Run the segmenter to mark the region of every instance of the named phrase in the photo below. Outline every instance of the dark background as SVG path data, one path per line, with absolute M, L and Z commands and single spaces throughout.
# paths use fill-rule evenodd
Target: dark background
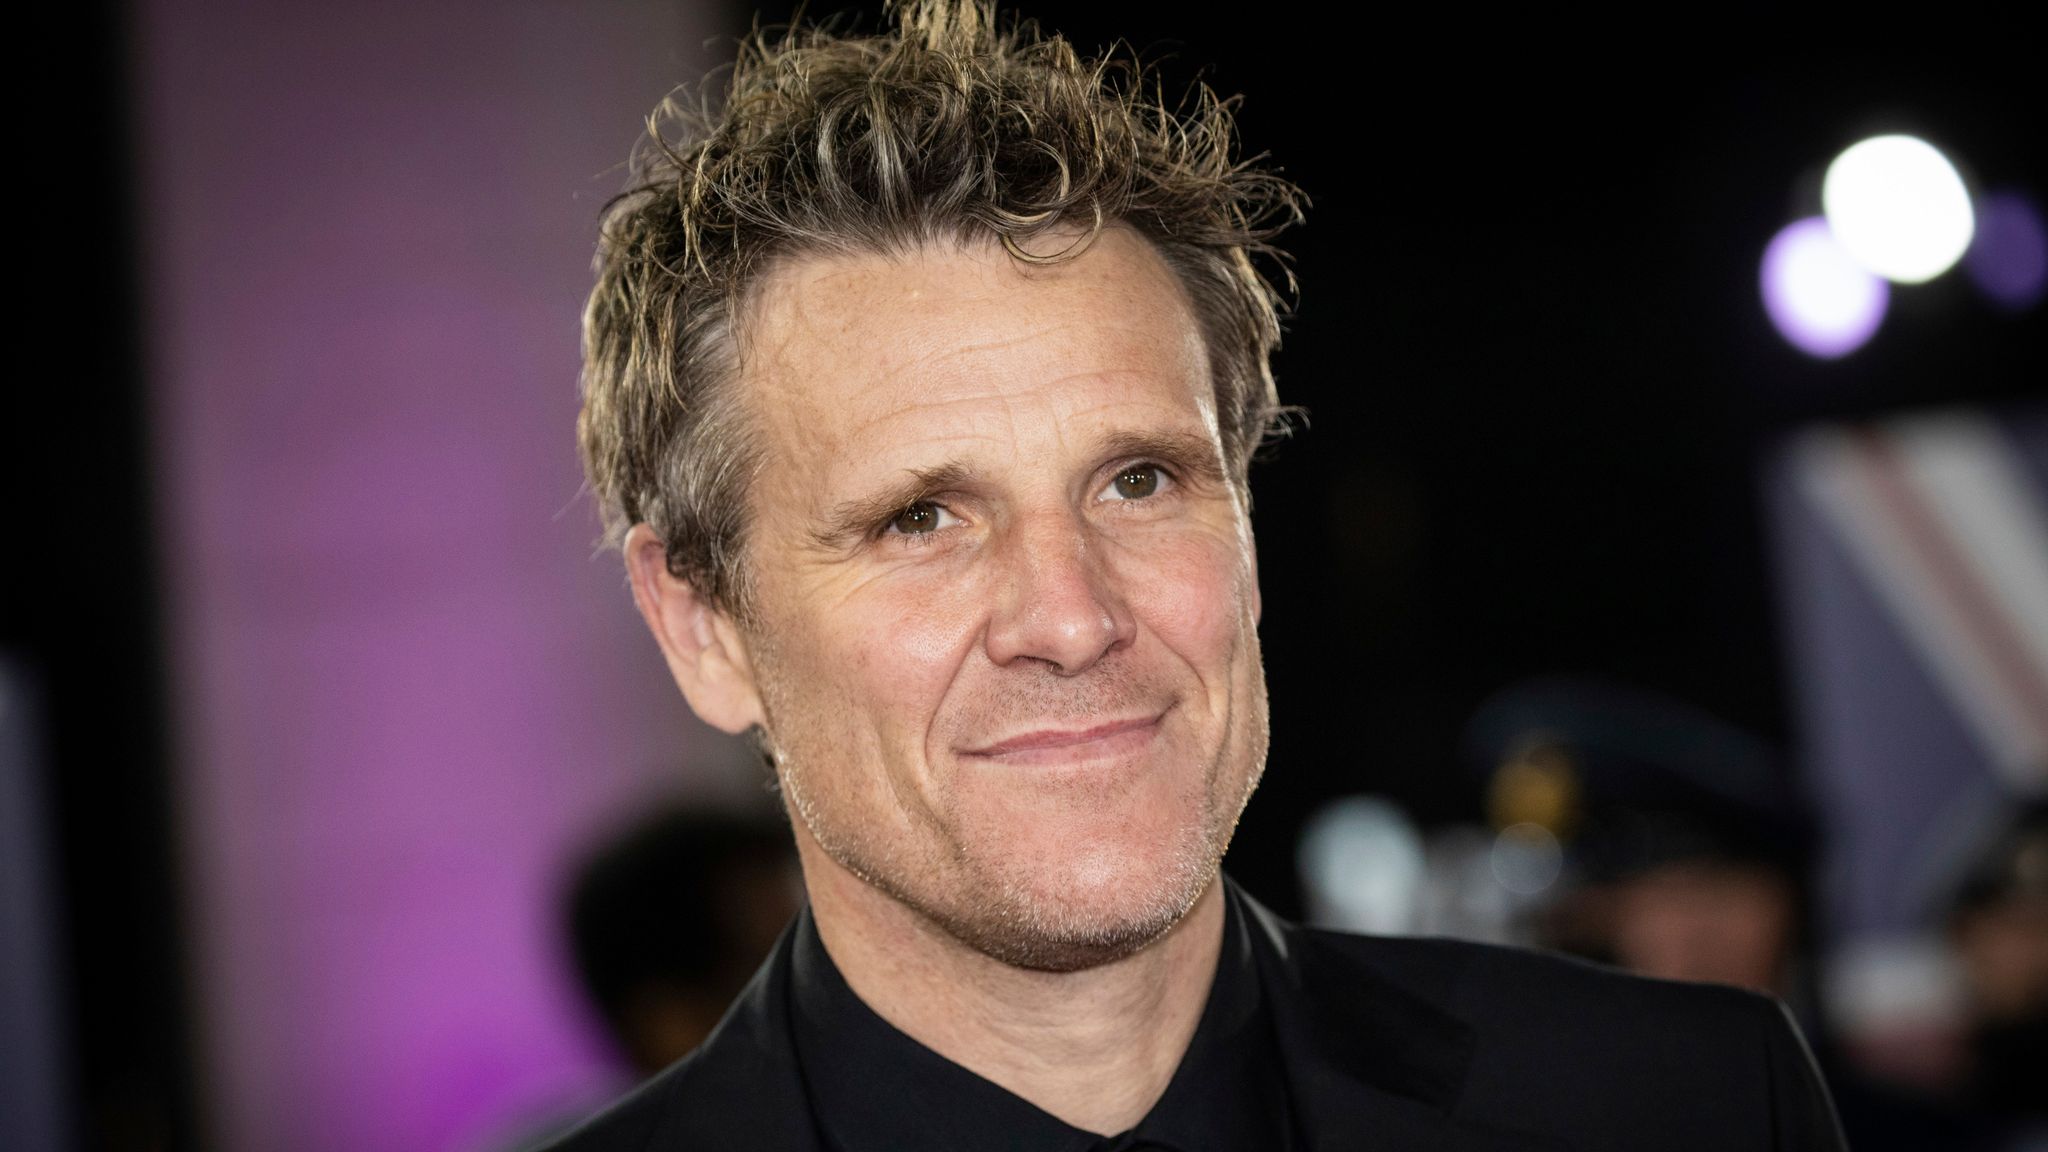
M 1457 752 L 1460 727 L 1480 699 L 1513 680 L 1553 670 L 1597 674 L 1673 692 L 1780 741 L 1792 740 L 1756 468 L 1779 435 L 1808 421 L 1967 401 L 2029 403 L 2045 378 L 2041 311 L 1998 316 L 1957 276 L 1894 293 L 1892 314 L 1872 344 L 1837 364 L 1809 361 L 1777 338 L 1760 308 L 1755 275 L 1763 245 L 1780 225 L 1816 210 L 1819 169 L 1837 149 L 1874 130 L 1916 130 L 1965 161 L 1978 184 L 2048 191 L 2037 51 L 1984 41 L 1966 56 L 1928 59 L 1913 42 L 1851 52 L 1653 55 L 1556 35 L 1479 48 L 1470 16 L 1389 35 L 1376 8 L 1292 10 L 1051 1 L 1028 10 L 1089 51 L 1121 36 L 1180 84 L 1199 73 L 1221 91 L 1248 93 L 1240 121 L 1247 150 L 1265 152 L 1314 198 L 1308 225 L 1285 238 L 1303 289 L 1278 366 L 1283 398 L 1309 410 L 1309 428 L 1254 471 L 1274 733 L 1269 773 L 1232 850 L 1230 870 L 1281 911 L 1298 912 L 1292 844 L 1304 816 L 1331 796 L 1371 791 L 1397 797 L 1428 823 L 1476 814 L 1474 785 Z M 121 12 L 95 2 L 41 10 L 24 34 L 23 57 L 58 66 L 19 98 L 27 192 L 17 275 L 33 298 L 3 447 L 13 525 L 0 646 L 26 655 L 42 677 L 82 1112 L 95 1147 L 194 1147 L 197 1132 L 171 838 L 159 614 L 136 326 L 133 179 Z
M 25 321 L 15 332 L 11 400 L 0 422 L 0 476 L 10 520 L 0 578 L 0 647 L 31 672 L 42 702 L 52 863 L 61 887 L 55 905 L 71 1027 L 74 1134 L 85 1148 L 196 1149 L 201 1129 L 193 1025 L 187 1001 L 168 750 L 160 563 L 155 548 L 139 311 L 135 135 L 128 91 L 127 29 L 120 4 L 86 0 L 77 4 L 31 6 L 16 26 L 18 66 L 9 70 L 14 92 L 15 289 L 26 302 Z

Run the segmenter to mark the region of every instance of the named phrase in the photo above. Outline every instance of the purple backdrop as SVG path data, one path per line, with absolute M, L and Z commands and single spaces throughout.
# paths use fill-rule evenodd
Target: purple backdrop
M 148 0 L 136 8 L 136 84 L 161 519 L 170 571 L 183 813 L 198 1004 L 219 1139 L 226 1148 L 410 1152 L 468 1147 L 602 1081 L 606 1064 L 563 967 L 551 904 L 564 860 L 600 826 L 659 790 L 745 791 L 744 757 L 689 722 L 626 598 L 616 559 L 592 554 L 596 526 L 574 460 L 576 325 L 599 210 L 643 114 L 668 86 L 713 63 L 714 10 L 670 3 L 237 4 L 228 0 Z

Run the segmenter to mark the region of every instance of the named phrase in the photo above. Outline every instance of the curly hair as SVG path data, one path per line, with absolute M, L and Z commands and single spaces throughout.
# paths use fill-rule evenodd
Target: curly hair
M 989 0 L 891 0 L 893 28 L 875 36 L 812 27 L 753 34 L 724 78 L 722 100 L 711 99 L 716 81 L 662 101 L 630 163 L 630 187 L 607 206 L 584 322 L 580 446 L 612 543 L 642 521 L 665 543 L 667 568 L 717 607 L 745 616 L 748 596 L 742 563 L 748 484 L 758 453 L 738 387 L 738 328 L 749 293 L 780 260 L 809 255 L 893 253 L 936 243 L 1000 242 L 1015 259 L 1038 263 L 1068 258 L 1106 225 L 1127 226 L 1148 239 L 1183 286 L 1208 346 L 1222 444 L 1241 493 L 1252 454 L 1281 418 L 1268 360 L 1279 339 L 1280 296 L 1254 262 L 1260 258 L 1286 273 L 1271 238 L 1300 217 L 1304 198 L 1287 180 L 1235 154 L 1234 104 L 1199 84 L 1177 110 L 1164 103 L 1156 74 L 1133 57 L 1085 58 L 1029 21 L 999 29 Z M 1033 255 L 1033 239 L 1080 231 L 1085 239 L 1050 256 Z

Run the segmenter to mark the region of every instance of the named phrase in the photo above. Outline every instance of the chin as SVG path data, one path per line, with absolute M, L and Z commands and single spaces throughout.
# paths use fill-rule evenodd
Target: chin
M 943 910 L 924 910 L 946 932 L 978 951 L 1014 967 L 1053 972 L 1077 971 L 1121 960 L 1156 942 L 1180 922 L 1217 875 L 1221 847 L 1192 827 L 1178 836 L 1157 841 L 1133 840 L 1127 830 L 1119 842 L 1086 847 L 1067 845 L 1064 851 L 1033 851 L 1010 856 L 1005 867 L 969 868 L 978 875 L 957 887 Z

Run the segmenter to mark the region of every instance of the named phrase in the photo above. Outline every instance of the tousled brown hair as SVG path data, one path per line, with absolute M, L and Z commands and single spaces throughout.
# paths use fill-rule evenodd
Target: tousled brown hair
M 1250 457 L 1281 416 L 1268 360 L 1279 339 L 1279 297 L 1254 260 L 1277 256 L 1270 239 L 1301 216 L 1302 195 L 1280 176 L 1236 156 L 1232 103 L 1200 85 L 1177 110 L 1164 104 L 1155 75 L 1133 58 L 1085 59 L 1029 22 L 998 28 L 989 0 L 892 0 L 893 28 L 869 37 L 801 27 L 748 38 L 714 102 L 710 84 L 688 97 L 674 93 L 650 116 L 648 136 L 633 157 L 631 187 L 607 206 L 585 322 L 579 443 L 611 540 L 643 521 L 664 541 L 668 569 L 720 608 L 745 614 L 747 597 L 742 558 L 748 484 L 757 448 L 737 387 L 737 329 L 748 294 L 776 261 L 803 255 L 900 251 L 923 244 L 998 241 L 1020 261 L 1058 260 L 1108 224 L 1127 226 L 1150 240 L 1184 287 L 1207 344 L 1224 451 L 1241 488 Z

